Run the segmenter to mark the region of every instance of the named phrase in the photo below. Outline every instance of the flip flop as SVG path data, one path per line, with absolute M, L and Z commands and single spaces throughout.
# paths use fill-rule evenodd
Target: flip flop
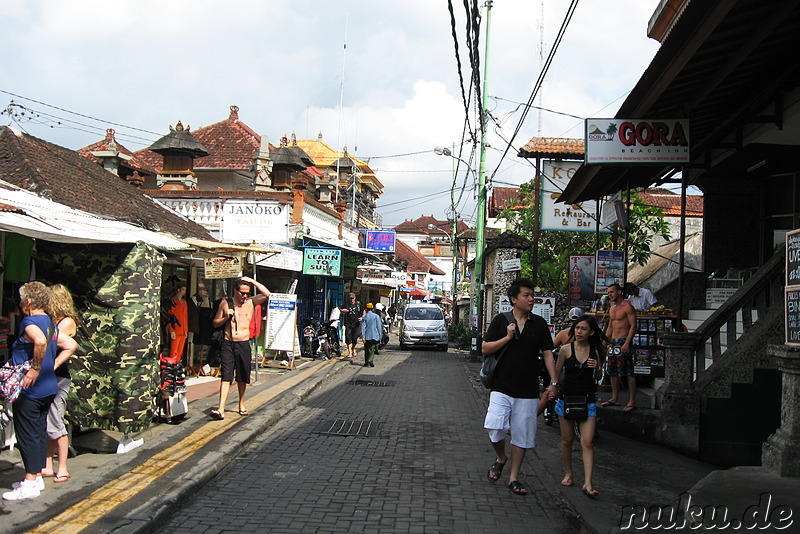
M 623 410 L 624 413 L 628 414 L 632 412 L 636 409 L 636 407 L 631 405 L 627 405 Z
M 514 494 L 522 496 L 526 496 L 528 494 L 527 490 L 524 486 L 520 481 L 516 480 L 509 483 L 508 487 Z
M 507 464 L 503 463 L 498 462 L 500 461 L 495 461 L 493 465 L 490 468 L 488 472 L 488 478 L 492 481 L 497 481 L 501 477 L 503 468 Z
M 582 487 L 582 492 L 586 495 L 592 498 L 593 498 L 599 495 L 599 491 L 593 489 L 589 490 L 584 487 L 583 489 Z
M 217 410 L 211 410 L 210 413 L 210 417 L 215 420 L 223 420 L 225 419 L 224 415 Z
M 70 475 L 68 474 L 66 475 L 58 475 L 54 477 L 54 482 L 57 483 L 61 483 L 66 482 L 70 479 Z
M 610 401 L 611 400 L 601 403 L 601 406 L 605 407 L 612 406 L 618 406 L 620 405 L 616 402 Z
M 239 410 L 238 412 L 240 416 L 247 416 L 249 415 L 249 411 L 247 410 Z
M 569 487 L 573 486 L 573 482 L 571 478 L 566 478 L 561 481 L 561 485 L 567 487 Z

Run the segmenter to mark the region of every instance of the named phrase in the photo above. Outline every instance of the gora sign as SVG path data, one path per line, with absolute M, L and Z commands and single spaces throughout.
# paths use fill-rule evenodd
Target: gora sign
M 651 164 L 687 164 L 690 160 L 689 119 L 661 120 L 635 119 L 587 119 L 585 125 L 585 137 L 586 147 L 585 164 L 622 163 Z

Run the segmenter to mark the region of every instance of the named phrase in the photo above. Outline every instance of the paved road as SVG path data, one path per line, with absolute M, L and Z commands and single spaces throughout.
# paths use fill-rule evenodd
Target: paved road
M 377 355 L 375 369 L 352 365 L 271 428 L 185 504 L 159 532 L 175 533 L 254 532 L 513 532 L 546 534 L 580 532 L 575 523 L 568 522 L 555 497 L 544 490 L 545 481 L 533 468 L 535 456 L 523 466 L 522 477 L 532 494 L 527 497 L 513 496 L 503 483 L 489 483 L 484 474 L 494 457 L 482 425 L 486 395 L 465 364 L 463 354 L 392 350 L 392 345 Z

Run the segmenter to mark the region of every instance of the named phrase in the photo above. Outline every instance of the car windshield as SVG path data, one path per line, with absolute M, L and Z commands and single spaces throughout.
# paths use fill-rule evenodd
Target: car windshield
M 441 310 L 433 308 L 410 308 L 406 310 L 405 320 L 443 320 L 443 315 Z

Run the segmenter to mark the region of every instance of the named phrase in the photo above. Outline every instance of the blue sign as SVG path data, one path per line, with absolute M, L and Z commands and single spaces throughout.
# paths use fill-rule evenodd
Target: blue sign
M 365 249 L 380 252 L 395 252 L 395 244 L 396 234 L 394 230 L 365 230 Z

